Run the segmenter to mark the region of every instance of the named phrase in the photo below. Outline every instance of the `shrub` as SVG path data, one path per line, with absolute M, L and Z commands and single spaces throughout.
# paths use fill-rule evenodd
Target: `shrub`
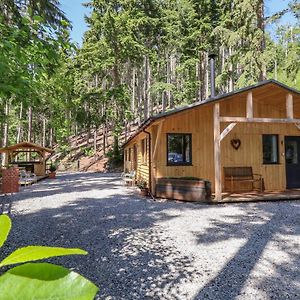
M 139 180 L 138 182 L 137 180 L 137 184 L 138 188 L 143 189 L 147 188 L 147 182 L 143 180 Z
M 55 165 L 51 164 L 49 168 L 50 172 L 55 172 L 57 169 Z
M 0 299 L 50 299 L 80 299 L 85 300 L 94 299 L 98 289 L 94 284 L 82 276 L 64 267 L 48 263 L 27 263 L 29 262 L 57 256 L 72 255 L 87 255 L 86 251 L 79 249 L 38 246 L 21 247 L 10 254 L 0 262 L 0 268 L 15 264 L 19 264 L 18 266 L 10 269 L 0 276 Z M 6 240 L 11 228 L 11 219 L 6 215 L 0 215 L 0 249 Z

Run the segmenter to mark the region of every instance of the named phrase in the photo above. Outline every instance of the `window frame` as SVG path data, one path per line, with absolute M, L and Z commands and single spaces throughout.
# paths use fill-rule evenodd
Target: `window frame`
M 129 147 L 128 150 L 127 159 L 128 157 L 127 161 L 130 162 L 131 162 L 131 147 Z
M 148 149 L 148 138 L 146 137 L 141 140 L 141 151 L 142 161 L 141 161 L 143 165 L 147 165 Z
M 166 136 L 166 145 L 167 143 L 166 152 L 166 158 L 167 166 L 192 166 L 192 133 L 183 133 L 179 132 L 181 133 L 167 133 Z M 169 162 L 168 158 L 169 154 L 169 136 L 179 136 L 177 135 L 185 136 L 189 136 L 190 144 L 189 154 L 190 158 L 190 162 Z
M 279 146 L 279 135 L 277 134 L 262 134 L 262 164 L 265 165 L 276 165 L 280 164 Z M 275 136 L 276 138 L 276 149 L 277 151 L 276 162 L 265 162 L 264 159 L 264 137 L 267 136 Z

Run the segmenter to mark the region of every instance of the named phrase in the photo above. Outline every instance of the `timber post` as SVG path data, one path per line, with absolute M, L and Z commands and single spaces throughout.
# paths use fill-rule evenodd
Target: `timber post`
M 220 132 L 220 104 L 215 102 L 213 110 L 214 128 L 214 163 L 215 183 L 215 200 L 217 201 L 222 199 L 222 190 L 221 169 L 221 161 Z

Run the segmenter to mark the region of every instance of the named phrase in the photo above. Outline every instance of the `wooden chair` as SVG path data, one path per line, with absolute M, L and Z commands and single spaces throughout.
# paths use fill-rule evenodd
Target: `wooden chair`
M 257 182 L 259 185 L 258 189 L 261 193 L 263 190 L 263 180 L 262 175 L 253 173 L 252 168 L 253 167 L 224 167 L 224 172 L 225 190 L 227 186 L 227 183 L 230 183 L 230 192 L 234 192 L 234 184 L 237 183 L 250 183 L 252 187 L 251 191 L 252 190 L 255 190 L 254 185 Z M 237 190 L 235 191 L 239 191 L 241 190 Z
M 133 170 L 128 173 L 122 173 L 122 179 L 124 184 L 126 185 L 130 182 L 133 187 L 135 185 L 136 177 L 136 171 Z

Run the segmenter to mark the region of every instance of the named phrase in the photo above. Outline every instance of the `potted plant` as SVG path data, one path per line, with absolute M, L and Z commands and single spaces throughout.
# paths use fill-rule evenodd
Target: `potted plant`
M 51 179 L 55 179 L 56 175 L 56 169 L 57 169 L 55 165 L 51 164 L 49 168 L 50 173 L 49 174 L 49 178 Z
M 137 185 L 140 190 L 140 194 L 143 196 L 147 196 L 149 194 L 149 190 L 147 186 L 147 182 L 143 180 L 139 180 L 137 183 Z

